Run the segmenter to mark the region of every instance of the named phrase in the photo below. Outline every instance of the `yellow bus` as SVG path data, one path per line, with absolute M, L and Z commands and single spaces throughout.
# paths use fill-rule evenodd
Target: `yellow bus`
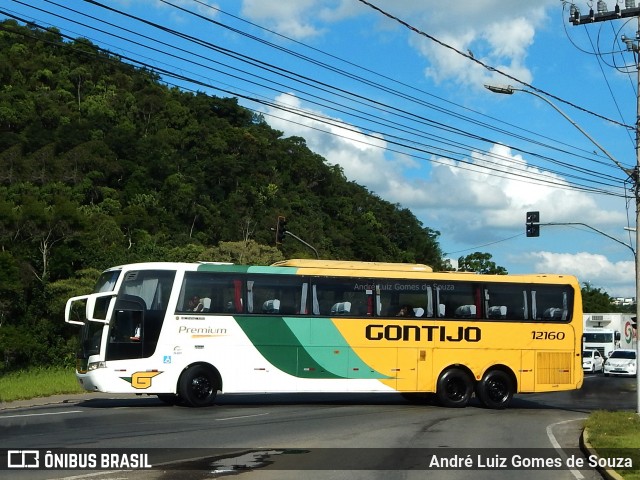
M 247 266 L 219 263 L 144 263 L 119 266 L 104 271 L 92 294 L 71 298 L 66 303 L 65 321 L 80 326 L 80 346 L 77 357 L 77 377 L 85 390 L 115 393 L 152 394 L 169 403 L 198 407 L 213 405 L 217 393 L 320 392 L 398 392 L 409 398 L 433 394 L 444 407 L 465 407 L 474 395 L 488 408 L 506 408 L 515 393 L 562 391 L 581 388 L 583 378 L 581 346 L 583 318 L 579 282 L 571 275 L 479 275 L 455 272 L 436 273 L 426 265 L 300 259 L 283 261 L 269 266 Z

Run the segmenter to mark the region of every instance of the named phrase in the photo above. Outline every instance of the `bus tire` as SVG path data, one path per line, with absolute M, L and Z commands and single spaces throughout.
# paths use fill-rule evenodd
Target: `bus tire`
M 218 379 L 214 372 L 209 368 L 202 365 L 195 365 L 186 369 L 180 377 L 178 390 L 180 398 L 183 399 L 186 405 L 192 407 L 205 407 L 214 404 L 218 389 Z
M 477 386 L 477 395 L 481 403 L 488 408 L 497 409 L 503 409 L 507 407 L 513 396 L 515 388 L 513 380 L 509 374 L 501 370 L 489 370 L 484 376 Z
M 473 392 L 473 384 L 472 380 L 467 373 L 460 369 L 456 368 L 452 368 L 443 372 L 438 380 L 437 385 L 436 396 L 440 404 L 445 407 L 454 408 L 461 408 L 466 407 L 472 396 Z

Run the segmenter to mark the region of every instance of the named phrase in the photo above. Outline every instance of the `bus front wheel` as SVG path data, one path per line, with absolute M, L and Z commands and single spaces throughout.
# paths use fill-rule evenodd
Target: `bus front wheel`
M 202 365 L 196 365 L 190 367 L 182 373 L 179 382 L 179 395 L 189 407 L 205 407 L 213 404 L 217 394 L 218 386 L 218 381 L 216 376 L 212 370 Z
M 477 395 L 482 404 L 489 408 L 498 409 L 506 408 L 512 399 L 514 392 L 514 384 L 511 378 L 506 372 L 499 370 L 492 370 L 487 372 L 477 386 Z
M 455 368 L 451 368 L 442 373 L 438 381 L 436 395 L 439 402 L 442 406 L 453 408 L 461 408 L 466 406 L 471 398 L 473 391 L 473 382 L 467 373 L 460 369 Z

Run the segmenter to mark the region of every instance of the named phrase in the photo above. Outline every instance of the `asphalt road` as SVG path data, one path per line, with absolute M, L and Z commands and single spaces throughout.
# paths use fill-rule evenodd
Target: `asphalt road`
M 202 479 L 233 475 L 242 479 L 333 478 L 430 478 L 451 480 L 461 478 L 496 478 L 589 480 L 603 478 L 598 471 L 588 465 L 588 455 L 579 449 L 582 423 L 591 411 L 601 409 L 636 410 L 635 379 L 588 375 L 581 391 L 516 396 L 509 409 L 499 411 L 486 409 L 475 403 L 463 409 L 448 409 L 432 405 L 411 404 L 398 395 L 221 395 L 215 407 L 202 409 L 166 406 L 153 397 L 129 397 L 116 395 L 90 394 L 0 405 L 0 456 L 11 451 L 38 451 L 42 464 L 48 451 L 50 464 L 56 459 L 63 468 L 72 454 L 84 454 L 75 461 L 100 461 L 103 454 L 114 454 L 115 467 L 109 470 L 46 470 L 12 469 L 10 478 L 36 480 L 62 478 L 129 479 Z M 154 469 L 126 470 L 126 464 L 144 456 Z M 537 469 L 533 467 L 544 461 L 561 462 L 562 468 Z M 573 468 L 565 462 L 585 461 L 586 467 Z M 128 457 L 116 457 L 122 452 L 132 454 Z M 7 466 L 8 457 L 0 460 Z

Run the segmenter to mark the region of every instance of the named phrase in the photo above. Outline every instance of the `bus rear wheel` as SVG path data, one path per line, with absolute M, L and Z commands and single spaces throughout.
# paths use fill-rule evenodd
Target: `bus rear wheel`
M 452 408 L 461 408 L 466 406 L 472 397 L 473 391 L 473 382 L 467 373 L 460 369 L 456 368 L 451 368 L 442 373 L 438 381 L 436 395 L 439 402 L 442 406 Z
M 477 386 L 477 395 L 482 404 L 489 408 L 496 409 L 503 409 L 507 407 L 513 397 L 514 391 L 514 384 L 510 376 L 506 372 L 499 370 L 492 370 L 487 372 Z
M 179 397 L 184 400 L 185 404 L 192 407 L 205 407 L 214 404 L 218 389 L 218 381 L 216 376 L 212 370 L 202 365 L 196 365 L 189 368 L 182 373 L 179 382 Z

